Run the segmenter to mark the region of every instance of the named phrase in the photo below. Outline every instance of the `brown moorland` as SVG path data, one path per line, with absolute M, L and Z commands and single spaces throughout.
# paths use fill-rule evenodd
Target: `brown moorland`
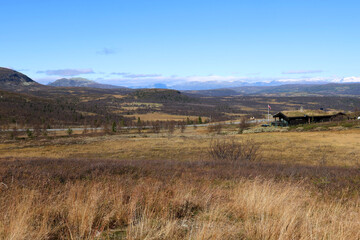
M 254 134 L 237 134 L 227 127 L 221 134 L 209 133 L 203 127 L 193 128 L 189 127 L 182 133 L 177 129 L 173 135 L 166 132 L 137 134 L 131 133 L 97 136 L 79 136 L 7 141 L 0 144 L 0 239 L 7 239 L 360 239 L 360 170 L 358 157 L 360 149 L 360 129 L 319 132 L 277 132 Z M 256 160 L 223 161 L 209 156 L 210 143 L 217 140 L 239 143 L 251 143 L 259 146 Z

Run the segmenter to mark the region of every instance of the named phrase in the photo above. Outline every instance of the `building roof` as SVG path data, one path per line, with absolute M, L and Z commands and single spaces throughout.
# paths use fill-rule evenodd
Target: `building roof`
M 328 116 L 337 114 L 339 112 L 329 112 L 321 110 L 304 110 L 302 111 L 283 111 L 282 113 L 287 116 L 290 117 L 301 117 L 305 115 L 310 116 Z
M 315 110 L 305 110 L 301 111 L 299 110 L 297 111 L 286 111 L 280 112 L 274 115 L 274 117 L 279 117 L 277 116 L 283 115 L 290 118 L 297 117 L 302 117 L 306 116 L 313 117 L 327 116 L 331 116 L 339 114 L 344 114 L 340 112 L 331 111 Z

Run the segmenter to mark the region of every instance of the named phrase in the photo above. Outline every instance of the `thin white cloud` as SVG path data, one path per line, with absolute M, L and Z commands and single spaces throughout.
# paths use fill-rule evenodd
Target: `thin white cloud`
M 159 77 L 163 75 L 159 74 L 136 74 L 124 72 L 113 72 L 110 74 L 115 75 L 119 75 L 124 77 L 125 78 L 144 78 L 155 77 Z
M 56 69 L 58 70 L 53 70 L 37 71 L 37 73 L 43 73 L 50 76 L 61 76 L 65 77 L 70 76 L 75 76 L 83 74 L 92 74 L 95 72 L 91 69 Z
M 131 78 L 146 78 L 157 77 L 161 77 L 161 75 L 159 74 L 126 74 L 128 75 L 124 75 L 124 77 Z
M 291 71 L 285 71 L 281 73 L 284 74 L 310 74 L 317 73 L 321 73 L 324 71 L 322 70 L 293 70 Z
M 127 72 L 113 72 L 109 74 L 114 75 L 118 75 L 123 76 L 124 75 L 131 74 Z

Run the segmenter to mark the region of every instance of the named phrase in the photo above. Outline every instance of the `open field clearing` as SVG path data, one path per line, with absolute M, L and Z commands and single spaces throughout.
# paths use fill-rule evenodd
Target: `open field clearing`
M 0 158 L 30 157 L 77 158 L 95 159 L 99 157 L 110 159 L 146 159 L 150 160 L 169 159 L 180 161 L 199 160 L 206 157 L 208 145 L 212 139 L 228 137 L 237 140 L 251 138 L 261 146 L 262 162 L 306 164 L 311 165 L 325 164 L 331 166 L 356 166 L 360 164 L 360 129 L 355 129 L 340 131 L 302 132 L 273 132 L 257 134 L 236 134 L 236 129 L 224 129 L 221 135 L 209 133 L 206 127 L 200 127 L 196 129 L 188 127 L 183 134 L 178 131 L 171 135 L 165 132 L 157 134 L 149 133 L 138 134 L 134 133 L 100 136 L 78 136 L 52 139 L 17 141 L 0 144 Z
M 191 120 L 195 120 L 199 117 L 197 116 L 191 116 L 179 115 L 175 115 L 158 112 L 153 112 L 155 113 L 138 114 L 132 115 L 128 115 L 128 117 L 134 117 L 137 119 L 140 117 L 141 120 L 144 121 L 157 121 L 155 120 L 162 121 L 186 121 L 187 117 L 188 118 Z M 204 118 L 204 120 L 206 119 L 208 118 Z
M 0 148 L 0 239 L 7 239 L 360 239 L 360 166 L 358 157 L 360 153 L 360 129 L 319 132 L 275 132 L 255 134 L 238 134 L 229 126 L 220 134 L 209 133 L 206 127 L 188 127 L 183 134 L 177 129 L 173 135 L 166 132 L 137 134 L 133 133 L 97 136 L 78 136 L 2 142 Z M 252 143 L 259 147 L 250 160 L 231 161 L 215 159 L 210 153 L 210 144 L 224 139 L 238 143 Z M 242 145 L 244 152 L 247 147 Z

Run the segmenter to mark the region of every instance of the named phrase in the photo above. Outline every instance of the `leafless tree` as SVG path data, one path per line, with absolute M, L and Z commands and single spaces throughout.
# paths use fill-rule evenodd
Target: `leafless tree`
M 243 131 L 247 129 L 248 127 L 249 129 L 250 124 L 248 122 L 246 117 L 241 117 L 239 127 L 239 131 L 238 131 L 241 135 L 243 132 Z

